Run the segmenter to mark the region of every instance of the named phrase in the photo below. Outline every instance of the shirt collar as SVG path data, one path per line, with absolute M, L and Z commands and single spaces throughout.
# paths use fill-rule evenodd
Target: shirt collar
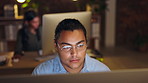
M 56 57 L 54 63 L 55 61 L 54 68 L 55 69 L 54 72 L 63 73 L 67 73 L 67 72 L 63 66 L 60 60 L 59 56 Z
M 88 58 L 89 58 L 87 54 L 86 53 L 85 59 L 84 66 L 82 70 L 81 69 L 82 74 L 84 72 L 89 72 L 88 62 Z

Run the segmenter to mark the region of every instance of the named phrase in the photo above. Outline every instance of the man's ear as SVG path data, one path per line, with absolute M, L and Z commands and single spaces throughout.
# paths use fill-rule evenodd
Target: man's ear
M 57 44 L 55 38 L 54 40 L 54 45 L 56 52 L 57 50 Z

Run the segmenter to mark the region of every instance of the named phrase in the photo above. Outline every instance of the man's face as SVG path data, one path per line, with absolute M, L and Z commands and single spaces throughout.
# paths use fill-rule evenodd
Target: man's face
M 86 54 L 86 47 L 87 49 L 86 41 L 85 37 L 82 31 L 83 30 L 75 30 L 73 31 L 62 31 L 59 38 L 57 42 L 59 44 L 57 45 L 56 46 L 57 50 L 59 54 L 60 59 L 62 64 L 67 71 L 74 70 L 81 70 L 83 68 L 85 56 Z

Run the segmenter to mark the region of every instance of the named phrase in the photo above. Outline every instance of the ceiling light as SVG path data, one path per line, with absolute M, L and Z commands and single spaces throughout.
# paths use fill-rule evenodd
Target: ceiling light
M 17 2 L 22 3 L 26 2 L 24 1 L 26 0 L 17 0 Z
M 79 0 L 71 0 L 75 2 Z

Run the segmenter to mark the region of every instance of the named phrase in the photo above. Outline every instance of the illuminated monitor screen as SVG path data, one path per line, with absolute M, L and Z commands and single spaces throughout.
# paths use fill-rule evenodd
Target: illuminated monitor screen
M 90 36 L 90 32 L 91 28 L 90 30 L 91 22 L 91 12 L 83 11 L 85 12 L 76 12 L 64 13 L 48 14 L 43 15 L 43 22 L 42 37 L 42 45 L 43 55 L 46 55 L 51 54 L 55 51 L 54 42 L 54 35 L 55 29 L 59 22 L 63 20 L 64 19 L 69 18 L 73 18 L 78 20 L 83 24 L 87 31 L 87 37 L 89 40 Z

